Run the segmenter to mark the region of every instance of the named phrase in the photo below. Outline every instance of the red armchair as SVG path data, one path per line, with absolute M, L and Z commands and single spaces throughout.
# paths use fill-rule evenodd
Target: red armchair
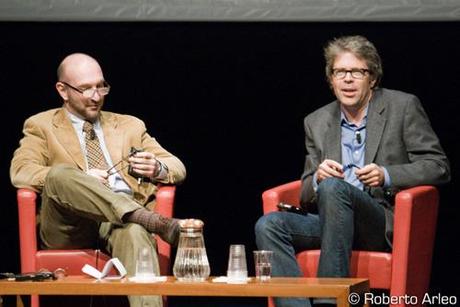
M 91 249 L 73 250 L 39 250 L 37 243 L 36 204 L 37 194 L 31 190 L 25 189 L 18 189 L 17 194 L 19 217 L 19 227 L 21 272 L 28 272 L 37 271 L 43 268 L 52 271 L 58 268 L 64 268 L 69 275 L 82 275 L 81 269 L 86 263 L 96 267 L 96 260 L 98 257 L 97 268 L 101 270 L 110 257 L 96 250 Z M 155 211 L 167 217 L 172 217 L 175 193 L 176 186 L 161 186 L 156 195 L 157 202 Z M 171 246 L 156 235 L 159 263 L 161 275 L 168 275 L 170 266 L 170 262 Z M 31 307 L 39 307 L 39 302 L 37 296 L 32 296 Z
M 351 262 L 351 273 L 353 277 L 368 278 L 372 289 L 388 289 L 391 296 L 417 296 L 420 307 L 424 295 L 428 290 L 430 278 L 432 254 L 434 242 L 438 208 L 438 193 L 436 188 L 431 186 L 420 186 L 400 191 L 396 196 L 395 207 L 393 248 L 392 253 L 364 251 L 353 251 Z M 276 205 L 281 202 L 297 205 L 299 204 L 301 181 L 295 181 L 268 190 L 263 193 L 263 214 L 278 210 Z M 320 250 L 310 250 L 297 253 L 297 260 L 303 272 L 305 277 L 316 277 L 317 268 L 319 260 Z M 271 299 L 268 305 L 273 306 Z M 403 304 L 390 306 L 405 306 Z

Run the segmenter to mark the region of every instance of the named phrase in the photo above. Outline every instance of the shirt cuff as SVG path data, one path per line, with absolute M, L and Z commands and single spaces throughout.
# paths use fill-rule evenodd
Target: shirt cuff
M 386 188 L 390 187 L 391 185 L 391 180 L 388 172 L 386 168 L 384 167 L 382 167 L 382 168 L 384 172 L 384 182 L 383 187 Z
M 160 166 L 160 170 L 158 174 L 153 178 L 156 180 L 162 180 L 167 178 L 168 173 L 168 169 L 166 165 L 161 162 L 162 161 L 157 160 Z
M 313 176 L 312 183 L 313 190 L 316 192 L 318 187 L 317 178 L 317 173 L 315 172 Z

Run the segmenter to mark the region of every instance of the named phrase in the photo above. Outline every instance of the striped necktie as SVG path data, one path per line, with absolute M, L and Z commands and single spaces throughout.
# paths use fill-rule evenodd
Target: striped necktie
M 89 122 L 90 121 L 85 121 L 83 127 L 83 131 L 85 132 L 86 154 L 87 159 L 88 169 L 93 169 L 93 168 L 105 170 L 108 169 L 108 164 L 103 154 L 100 144 L 99 140 L 95 132 L 93 127 L 93 123 Z

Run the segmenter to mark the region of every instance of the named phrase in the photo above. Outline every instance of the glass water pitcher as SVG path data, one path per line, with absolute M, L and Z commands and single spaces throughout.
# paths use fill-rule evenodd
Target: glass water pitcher
M 174 276 L 180 281 L 191 282 L 201 282 L 206 280 L 210 274 L 210 268 L 206 252 L 203 235 L 203 227 L 204 223 L 200 220 L 194 219 L 190 219 L 186 220 L 179 221 L 181 227 L 178 247 L 174 264 L 173 271 Z

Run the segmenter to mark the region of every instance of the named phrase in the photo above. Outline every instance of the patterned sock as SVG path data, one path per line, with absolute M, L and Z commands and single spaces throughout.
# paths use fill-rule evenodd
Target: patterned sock
M 180 232 L 179 219 L 169 218 L 162 216 L 147 209 L 142 208 L 129 213 L 122 219 L 126 222 L 136 223 L 141 225 L 148 231 L 152 233 L 158 234 L 163 240 L 170 244 L 174 246 L 178 243 L 178 240 Z

